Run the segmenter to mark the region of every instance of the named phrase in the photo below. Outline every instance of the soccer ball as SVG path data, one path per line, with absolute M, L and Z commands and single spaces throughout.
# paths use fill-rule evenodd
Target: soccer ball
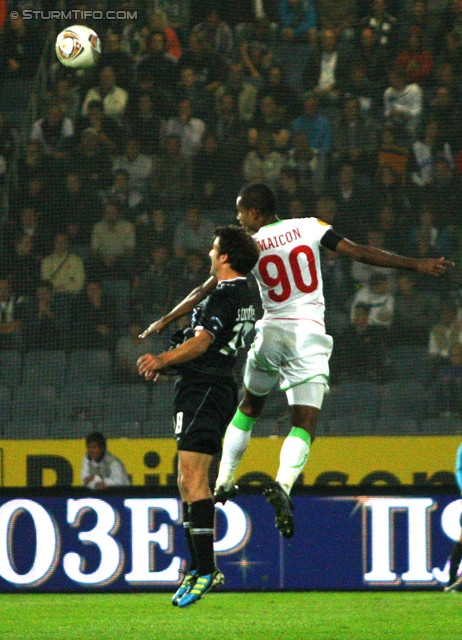
M 64 66 L 76 69 L 86 69 L 92 67 L 97 61 L 101 52 L 101 43 L 97 34 L 91 29 L 82 25 L 74 25 L 63 30 L 57 37 L 55 46 L 57 58 Z

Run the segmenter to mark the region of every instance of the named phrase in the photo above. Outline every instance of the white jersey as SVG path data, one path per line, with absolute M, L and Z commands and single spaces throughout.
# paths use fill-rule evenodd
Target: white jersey
M 254 237 L 260 246 L 261 252 L 258 262 L 252 272 L 257 280 L 265 313 L 273 318 L 284 319 L 314 320 L 324 326 L 324 301 L 320 257 L 320 242 L 326 231 L 332 227 L 315 217 L 284 220 L 261 227 Z

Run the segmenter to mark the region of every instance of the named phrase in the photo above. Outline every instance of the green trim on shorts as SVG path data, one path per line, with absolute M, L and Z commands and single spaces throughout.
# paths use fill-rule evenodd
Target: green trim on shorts
M 314 378 L 321 377 L 325 378 L 326 384 L 329 384 L 330 379 L 328 375 L 324 374 L 316 374 L 313 376 L 311 376 L 307 378 L 302 381 L 285 387 L 281 387 L 280 390 L 284 392 L 292 388 L 294 388 L 311 380 Z
M 253 426 L 257 419 L 257 418 L 250 417 L 246 415 L 238 408 L 231 422 L 234 427 L 242 431 L 246 432 L 250 432 Z
M 296 427 L 292 427 L 290 432 L 289 432 L 288 436 L 295 437 L 297 437 L 303 440 L 307 445 L 309 448 L 311 445 L 311 437 L 309 433 L 304 429 Z
M 254 357 L 258 365 L 265 369 L 271 373 L 277 373 L 279 372 L 278 368 L 275 368 L 270 365 L 269 365 L 262 360 L 257 356 L 255 352 L 255 348 L 254 344 L 252 344 L 252 348 Z

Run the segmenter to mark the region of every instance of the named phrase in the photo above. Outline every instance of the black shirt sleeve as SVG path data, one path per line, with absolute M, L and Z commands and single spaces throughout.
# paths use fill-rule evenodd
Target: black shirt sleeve
M 320 244 L 326 248 L 335 251 L 339 242 L 344 238 L 342 236 L 331 229 L 328 229 L 320 241 Z
M 227 297 L 222 290 L 218 289 L 210 294 L 205 303 L 197 323 L 194 329 L 202 328 L 211 334 L 214 339 L 229 323 L 231 309 Z

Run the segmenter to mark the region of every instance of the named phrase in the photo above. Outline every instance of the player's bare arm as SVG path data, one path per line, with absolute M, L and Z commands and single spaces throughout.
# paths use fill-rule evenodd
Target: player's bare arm
M 144 375 L 148 379 L 154 379 L 155 374 L 168 367 L 192 361 L 201 355 L 206 351 L 213 339 L 211 334 L 204 330 L 195 331 L 195 336 L 174 349 L 170 350 L 158 355 L 153 355 L 148 353 L 140 357 L 137 362 L 138 370 L 140 375 Z
M 144 338 L 153 333 L 162 333 L 169 324 L 189 313 L 216 288 L 218 282 L 215 276 L 211 276 L 205 282 L 194 289 L 177 305 L 168 313 L 150 325 L 139 337 Z
M 347 239 L 344 238 L 337 243 L 336 251 L 340 254 L 347 256 L 356 261 L 383 267 L 400 269 L 414 271 L 423 275 L 428 275 L 438 277 L 446 273 L 448 268 L 455 266 L 453 262 L 448 260 L 443 257 L 435 259 L 431 258 L 424 258 L 420 259 L 403 256 L 365 245 L 359 245 Z

